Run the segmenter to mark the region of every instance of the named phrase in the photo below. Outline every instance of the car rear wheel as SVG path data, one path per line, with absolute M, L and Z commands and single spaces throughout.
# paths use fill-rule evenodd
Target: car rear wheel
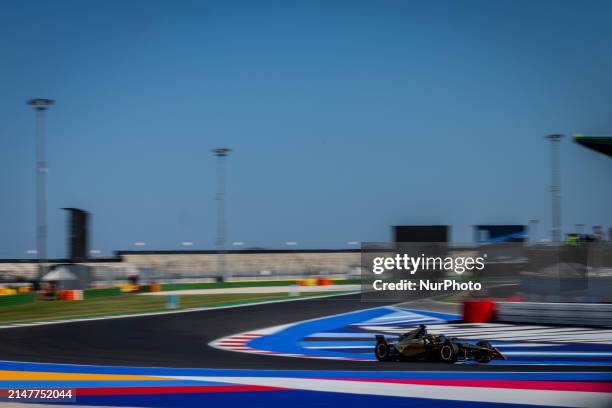
M 439 356 L 441 361 L 449 363 L 456 363 L 458 356 L 458 347 L 450 342 L 442 345 L 439 351 Z
M 376 358 L 380 361 L 389 361 L 390 349 L 389 345 L 385 342 L 378 342 L 375 347 L 375 352 Z

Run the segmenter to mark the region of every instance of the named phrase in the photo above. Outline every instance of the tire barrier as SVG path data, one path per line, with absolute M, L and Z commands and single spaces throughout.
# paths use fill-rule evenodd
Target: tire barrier
M 64 290 L 60 292 L 60 297 L 62 300 L 73 301 L 83 300 L 83 291 L 81 290 Z
M 148 292 L 157 292 L 161 291 L 161 286 L 162 285 L 153 283 L 149 285 L 148 286 Z
M 315 278 L 309 278 L 307 279 L 302 279 L 298 281 L 298 284 L 301 286 L 316 286 L 317 284 L 317 279 Z
M 326 278 L 318 278 L 317 283 L 317 284 L 321 286 L 326 285 L 332 285 L 333 283 L 334 282 L 330 279 Z
M 612 326 L 612 304 L 594 303 L 550 303 L 528 302 L 497 302 L 496 307 L 496 321 L 503 322 L 512 322 L 589 326 Z

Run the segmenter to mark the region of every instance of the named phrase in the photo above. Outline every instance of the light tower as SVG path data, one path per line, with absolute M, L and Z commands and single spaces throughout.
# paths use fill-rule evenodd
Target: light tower
M 46 269 L 47 230 L 46 219 L 46 175 L 48 171 L 45 155 L 44 112 L 55 102 L 50 99 L 37 98 L 27 101 L 27 105 L 34 107 L 36 118 L 36 222 L 37 226 L 36 230 L 37 246 L 38 270 L 37 281 L 40 281 Z
M 550 134 L 545 137 L 551 142 L 551 188 L 552 220 L 552 225 L 551 234 L 552 242 L 557 244 L 561 242 L 561 209 L 560 164 L 559 143 L 563 136 L 562 134 Z
M 212 150 L 213 154 L 217 157 L 217 192 L 216 196 L 217 204 L 217 235 L 216 244 L 218 253 L 217 257 L 218 269 L 218 274 L 225 280 L 225 259 L 224 254 L 225 250 L 226 228 L 225 188 L 225 159 L 232 150 L 228 148 L 217 148 Z

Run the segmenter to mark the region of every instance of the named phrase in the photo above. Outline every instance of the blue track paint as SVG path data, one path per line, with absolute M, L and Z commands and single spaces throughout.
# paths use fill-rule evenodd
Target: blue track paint
M 521 408 L 534 407 L 530 405 L 485 403 L 466 401 L 457 401 L 365 395 L 342 393 L 332 393 L 312 391 L 291 390 L 287 391 L 269 391 L 230 393 L 180 394 L 164 395 L 133 395 L 77 397 L 77 403 L 89 405 L 111 406 L 116 405 L 138 407 L 157 407 L 162 408 L 189 407 L 200 408 L 204 406 L 239 406 L 277 408 L 306 408 L 332 406 L 345 406 L 353 408 L 370 408 L 376 406 L 383 406 L 387 408 L 423 407 L 434 408 L 487 408 L 491 407 L 508 408 Z
M 356 322 L 364 321 L 391 313 L 392 309 L 385 307 L 381 308 L 371 309 L 318 319 L 299 323 L 288 327 L 276 333 L 251 340 L 248 345 L 254 349 L 274 351 L 279 353 L 298 354 L 313 354 L 299 344 L 301 340 L 313 333 L 341 328 Z M 341 353 L 322 350 L 316 353 L 317 356 L 334 357 L 346 357 Z
M 409 330 L 416 325 L 429 320 L 433 323 L 451 323 L 458 320 L 458 315 L 423 310 L 401 309 L 393 307 L 382 307 L 312 320 L 295 324 L 272 334 L 253 339 L 246 344 L 253 349 L 285 354 L 292 354 L 330 358 L 349 358 L 365 359 L 374 361 L 373 348 L 375 344 L 374 335 L 383 333 L 389 338 L 394 338 L 398 334 L 385 334 L 384 330 L 389 327 Z M 509 358 L 504 361 L 494 361 L 495 365 L 541 364 L 564 365 L 612 365 L 612 344 L 566 343 L 532 344 L 518 340 L 492 342 Z M 464 339 L 459 336 L 458 341 L 474 343 L 477 341 Z M 482 335 L 486 339 L 487 330 L 498 330 L 485 328 Z M 517 336 L 521 335 L 522 331 L 516 330 Z

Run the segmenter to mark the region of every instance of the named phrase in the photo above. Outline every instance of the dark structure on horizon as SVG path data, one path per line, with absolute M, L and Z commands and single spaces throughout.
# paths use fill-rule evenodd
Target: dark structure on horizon
M 68 259 L 72 262 L 79 262 L 88 259 L 89 255 L 89 213 L 83 210 L 75 208 L 62 208 L 67 211 L 68 211 L 69 215 L 67 234 Z
M 416 226 L 393 226 L 393 238 L 394 242 L 418 242 L 441 243 L 445 243 L 449 241 L 449 226 L 445 225 L 420 225 Z

